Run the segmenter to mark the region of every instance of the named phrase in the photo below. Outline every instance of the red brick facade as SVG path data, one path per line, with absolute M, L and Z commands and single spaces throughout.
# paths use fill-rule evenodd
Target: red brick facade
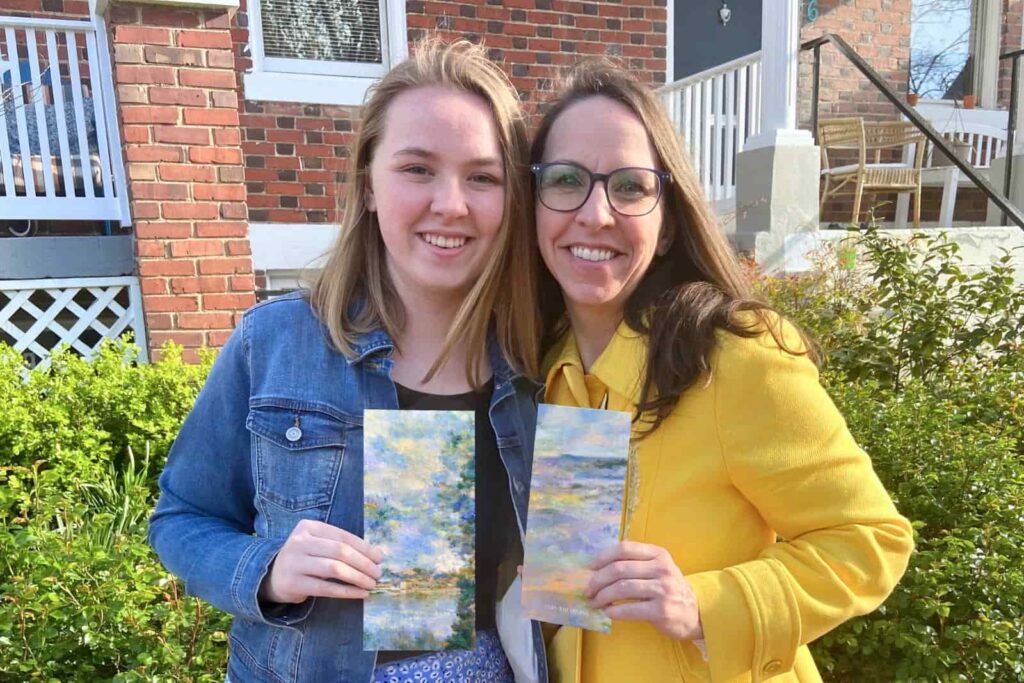
M 225 13 L 122 4 L 114 6 L 108 17 L 124 149 L 146 323 L 152 348 L 171 340 L 190 349 L 221 345 L 237 322 L 237 316 L 256 301 L 248 236 L 245 180 L 238 111 L 238 75 L 231 50 L 230 20 Z
M 357 107 L 245 100 L 241 75 L 251 68 L 246 0 L 237 11 L 162 7 L 143 0 L 114 0 L 107 13 L 140 274 L 151 347 L 172 339 L 190 349 L 222 343 L 244 309 L 253 303 L 255 283 L 248 238 L 250 223 L 336 224 L 358 117 Z M 652 84 L 663 83 L 667 64 L 667 0 L 462 0 L 406 0 L 406 21 L 410 43 L 432 33 L 484 43 L 491 57 L 505 68 L 530 113 L 536 114 L 550 94 L 560 68 L 589 53 L 620 57 L 630 69 Z M 827 31 L 840 34 L 901 93 L 905 93 L 909 61 L 911 0 L 819 0 L 817 20 L 802 25 L 802 41 Z M 849 115 L 894 118 L 896 110 L 832 47 L 822 49 L 821 116 Z M 87 0 L 3 0 L 4 14 L 87 16 Z M 1020 46 L 1024 0 L 1004 0 L 1003 52 Z M 805 126 L 810 120 L 811 53 L 802 53 L 800 69 L 800 120 Z M 984 217 L 984 199 L 964 189 L 958 200 L 957 220 Z M 841 199 L 828 205 L 824 220 L 849 221 L 850 204 Z M 924 220 L 937 218 L 939 189 L 925 191 Z M 1000 101 L 1008 99 L 1008 64 L 1002 66 Z M 894 198 L 868 198 L 868 208 Z M 877 215 L 888 218 L 892 206 L 882 206 Z
M 0 13 L 9 16 L 22 16 L 43 17 L 67 19 L 78 19 L 87 18 L 89 14 L 89 0 L 1 0 L 0 5 Z
M 607 54 L 622 57 L 631 68 L 652 83 L 663 83 L 666 65 L 666 0 L 633 0 L 629 3 L 581 2 L 566 0 L 479 0 L 460 2 L 408 0 L 406 5 L 409 42 L 415 42 L 428 34 L 467 39 L 486 45 L 492 58 L 504 66 L 530 112 L 544 99 L 559 68 L 586 54 Z M 244 101 L 240 108 L 250 222 L 264 223 L 332 223 L 337 221 L 353 130 L 358 126 L 358 109 L 350 107 L 279 102 Z M 234 19 L 232 33 L 237 69 L 241 72 L 251 68 L 251 60 L 244 55 L 249 38 L 245 1 Z
M 840 35 L 902 95 L 906 96 L 910 57 L 910 22 L 911 0 L 818 0 L 819 17 L 801 28 L 801 41 L 807 41 L 828 32 Z M 893 120 L 899 112 L 847 59 L 830 45 L 822 48 L 819 117 L 858 116 L 880 120 Z M 1002 31 L 1000 53 L 1020 48 L 1024 0 L 1003 0 Z M 954 221 L 985 222 L 987 199 L 981 191 L 969 186 L 958 193 Z M 813 53 L 808 51 L 801 54 L 799 71 L 800 85 L 800 126 L 810 127 Z M 841 196 L 827 202 L 821 217 L 822 222 L 848 223 L 851 218 L 853 201 L 851 196 Z M 876 219 L 887 221 L 893 220 L 896 198 L 893 193 L 865 197 L 865 210 L 873 208 Z M 938 221 L 941 189 L 928 187 L 923 193 L 922 221 Z M 1009 62 L 1000 65 L 998 107 L 1007 108 L 1009 100 Z M 865 212 L 860 220 L 868 219 Z

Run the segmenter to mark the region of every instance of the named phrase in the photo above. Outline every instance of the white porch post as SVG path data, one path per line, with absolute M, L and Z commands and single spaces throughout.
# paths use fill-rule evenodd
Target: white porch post
M 754 249 L 758 262 L 768 270 L 780 269 L 784 263 L 784 235 L 818 229 L 818 180 L 820 172 L 820 156 L 810 131 L 797 129 L 797 71 L 799 55 L 799 0 L 775 0 L 762 3 L 762 93 L 761 132 L 748 141 L 745 149 L 736 159 L 736 234 L 738 245 L 745 250 Z

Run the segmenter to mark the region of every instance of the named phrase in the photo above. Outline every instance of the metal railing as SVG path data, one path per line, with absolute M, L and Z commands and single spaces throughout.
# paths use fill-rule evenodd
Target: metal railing
M 840 36 L 828 33 L 800 45 L 802 50 L 814 50 L 812 109 L 812 132 L 817 139 L 820 81 L 821 48 L 830 42 L 842 54 L 910 121 L 920 130 L 933 145 L 944 153 L 951 164 L 956 166 L 962 174 L 973 182 L 1004 215 L 1004 221 L 1008 218 L 1024 231 L 1024 214 L 1016 207 L 970 164 L 958 155 L 939 132 L 913 108 L 906 104 L 887 82 Z M 1007 145 L 1008 154 L 1012 160 L 1012 137 L 1008 136 Z M 1010 119 L 1013 122 L 1015 100 L 1012 96 Z
M 0 17 L 0 215 L 7 219 L 30 220 L 118 220 L 125 224 L 129 222 L 128 203 L 106 33 L 100 18 L 90 21 L 11 17 Z
M 682 136 L 687 151 L 709 199 L 714 200 L 728 199 L 735 196 L 735 180 L 734 159 L 743 149 L 748 138 L 760 131 L 761 82 L 760 65 L 761 53 L 758 51 L 664 86 L 658 90 L 673 123 Z
M 1004 193 L 1007 198 L 1011 193 L 1014 160 L 1014 144 L 1018 98 L 1019 66 L 1019 60 L 1024 54 L 1024 49 L 1001 54 L 999 60 L 1012 59 L 1009 109 L 1008 114 L 1006 150 L 1006 165 L 1004 177 Z M 1006 225 L 1008 214 L 1004 211 L 1001 220 L 1001 225 Z

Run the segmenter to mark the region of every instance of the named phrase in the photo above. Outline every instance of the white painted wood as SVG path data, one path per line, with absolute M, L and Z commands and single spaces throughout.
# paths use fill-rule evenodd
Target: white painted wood
M 692 163 L 694 167 L 695 174 L 700 178 L 701 170 L 701 164 L 703 157 L 702 146 L 703 142 L 702 138 L 703 122 L 703 104 L 702 100 L 703 84 L 696 84 L 689 89 L 693 95 L 693 102 L 692 133 L 693 143 L 690 151 Z
M 711 195 L 711 156 L 713 141 L 711 126 L 711 121 L 713 98 L 713 79 L 707 79 L 701 84 L 702 92 L 702 105 L 703 103 L 701 133 L 703 138 L 701 168 L 701 180 L 706 194 Z
M 0 136 L 0 170 L 4 183 L 4 196 L 13 197 L 15 194 L 13 164 L 8 136 L 7 107 L 5 102 L 0 101 L 0 131 L 4 131 Z M 17 59 L 6 59 L 0 67 L 0 79 L 7 70 L 17 69 Z M 0 56 L 16 54 L 16 50 L 8 41 L 0 50 Z M 6 34 L 1 34 L 6 38 Z
M 113 80 L 112 65 L 109 55 L 111 51 L 108 44 L 106 23 L 98 13 L 94 17 L 93 29 L 88 36 L 90 73 L 94 83 L 99 83 L 100 87 L 94 89 L 94 109 L 102 115 L 97 114 L 97 130 L 102 160 L 105 154 L 108 158 L 104 163 L 104 169 L 110 169 L 114 185 L 108 195 L 104 184 L 105 196 L 114 200 L 116 207 L 111 216 L 119 219 L 122 225 L 131 225 L 131 219 L 125 167 L 122 155 L 122 148 Z M 101 134 L 101 126 L 107 135 Z
M 99 66 L 100 60 L 96 58 L 98 53 L 95 33 L 88 33 L 86 37 L 86 47 L 90 81 L 93 85 L 93 103 L 101 168 L 101 178 L 104 198 L 116 200 L 114 192 L 112 173 L 110 147 L 107 143 L 107 124 L 109 112 L 106 103 L 107 98 Z M 113 112 L 113 118 L 108 119 L 112 122 L 116 122 L 116 112 Z M 121 149 L 119 140 L 116 148 Z M 117 129 L 116 124 L 112 128 Z
M 253 267 L 257 270 L 300 270 L 316 265 L 317 261 L 329 251 L 338 233 L 338 226 L 330 224 L 302 224 L 252 223 L 249 227 L 249 237 L 252 253 Z
M 15 110 L 14 114 L 16 118 L 19 142 L 19 148 L 23 156 L 27 154 L 30 148 L 25 111 L 25 103 L 23 91 L 23 85 L 20 68 L 15 59 L 15 64 L 11 72 L 13 102 Z M 27 169 L 24 165 L 22 169 L 28 198 L 35 197 L 34 179 L 32 178 L 31 165 Z M 16 34 L 14 28 L 7 28 L 5 31 L 9 50 L 16 55 Z
M 734 143 L 736 132 L 735 99 L 736 71 L 729 71 L 725 75 L 726 98 L 725 102 L 726 122 L 724 133 L 724 150 L 722 155 L 724 164 L 723 173 L 723 197 L 730 198 L 734 196 L 735 186 L 733 175 L 733 163 L 735 154 Z
M 250 47 L 253 64 L 251 71 L 242 75 L 244 99 L 339 105 L 362 105 L 368 89 L 393 65 L 403 61 L 408 55 L 408 37 L 405 0 L 381 0 L 382 63 L 376 65 L 276 58 L 265 56 L 259 0 L 249 0 L 248 8 Z
M 760 129 L 754 139 L 748 141 L 748 149 L 773 145 L 779 137 L 778 132 L 797 131 L 797 70 L 799 58 L 799 0 L 777 0 L 762 4 L 762 75 Z
M 42 76 L 40 70 L 38 50 L 38 43 L 36 37 L 36 31 L 28 29 L 26 33 L 26 40 L 30 63 L 30 75 L 33 84 L 42 83 Z M 43 176 L 45 195 L 49 197 L 56 196 L 53 174 L 44 170 Z M 38 121 L 46 121 L 43 97 L 35 96 L 34 99 L 37 127 L 39 131 Z M 40 150 L 43 159 L 51 158 L 49 135 L 39 133 Z
M 123 225 L 130 223 L 121 150 L 104 22 L 96 16 L 90 21 L 56 20 L 0 16 L 0 36 L 5 36 L 8 47 L 15 45 L 19 30 L 24 32 L 23 48 L 27 54 L 29 82 L 22 85 L 33 94 L 29 101 L 18 87 L 12 90 L 12 106 L 19 110 L 16 116 L 20 151 L 15 154 L 5 139 L 0 139 L 0 170 L 3 174 L 5 191 L 0 194 L 0 217 L 20 220 L 47 219 L 120 220 Z M 86 92 L 82 81 L 86 75 L 89 79 L 98 154 L 92 157 L 89 143 Z M 37 122 L 38 144 L 33 155 L 21 120 L 30 112 Z M 56 120 L 56 139 L 51 138 L 46 124 L 47 114 Z M 21 79 L 16 52 L 11 73 L 15 84 Z M 0 130 L 6 130 L 6 116 L 0 111 Z M 76 176 L 84 189 L 76 197 Z M 41 170 L 41 180 L 37 182 L 33 167 Z M 24 182 L 23 195 L 17 196 L 17 186 Z M 76 142 L 79 152 L 71 155 L 71 145 Z M 73 122 L 70 127 L 66 121 L 69 111 Z M 86 61 L 83 66 L 79 57 L 83 52 Z M 58 195 L 57 182 L 65 188 Z M 47 93 L 51 95 L 49 105 L 44 97 Z
M 0 310 L 0 328 L 15 340 L 14 348 L 21 352 L 29 351 L 46 363 L 51 351 L 39 342 L 39 336 L 48 332 L 56 335 L 60 344 L 66 344 L 86 358 L 91 358 L 98 348 L 98 344 L 91 346 L 82 339 L 82 334 L 91 329 L 102 339 L 116 339 L 130 327 L 140 350 L 140 360 L 147 360 L 144 320 L 141 303 L 141 290 L 137 277 L 117 278 L 84 278 L 0 281 L 0 300 L 7 300 Z M 19 313 L 30 315 L 35 320 L 25 331 L 13 324 L 12 319 Z M 50 299 L 44 310 L 33 303 L 31 297 L 40 290 L 45 291 Z M 85 308 L 74 300 L 82 290 L 87 290 L 94 300 Z M 128 290 L 129 307 L 125 308 L 116 302 L 115 297 Z M 65 317 L 69 315 L 74 319 L 70 325 L 58 321 L 58 317 Z M 107 318 L 112 324 L 105 324 L 100 318 Z
M 744 66 L 737 71 L 737 91 L 738 95 L 736 103 L 736 117 L 737 121 L 736 140 L 736 153 L 743 151 L 745 144 L 747 128 L 746 124 L 748 100 L 747 91 L 747 74 L 750 67 Z
M 952 225 L 960 171 L 956 166 L 950 166 L 946 172 L 943 183 L 943 192 L 939 219 L 940 227 L 951 227 Z
M 735 195 L 734 171 L 736 154 L 744 148 L 749 137 L 757 131 L 752 117 L 757 105 L 754 100 L 761 87 L 755 69 L 761 53 L 757 52 L 662 87 L 658 91 L 673 123 L 677 127 L 695 170 L 710 201 L 719 201 L 731 198 Z
M 51 80 L 56 82 L 52 88 L 59 143 L 61 167 L 64 180 L 64 197 L 74 197 L 73 163 L 71 158 L 69 137 L 66 120 L 63 87 L 60 86 L 59 55 L 56 43 L 56 37 L 53 30 L 47 30 L 46 35 L 49 63 L 51 67 Z M 40 129 L 40 136 L 45 128 L 44 124 Z M 83 178 L 83 182 L 89 182 L 88 178 Z
M 82 93 L 83 88 L 80 73 L 77 43 L 74 32 L 69 31 L 65 33 L 66 45 L 69 57 L 68 61 L 71 92 L 76 123 L 76 131 L 85 196 L 90 198 L 95 197 L 91 171 L 90 150 L 86 129 L 84 104 Z

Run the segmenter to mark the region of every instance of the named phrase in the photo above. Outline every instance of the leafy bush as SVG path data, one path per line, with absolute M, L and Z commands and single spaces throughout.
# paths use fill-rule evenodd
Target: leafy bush
M 146 542 L 146 521 L 155 501 L 155 483 L 169 447 L 209 368 L 209 359 L 198 367 L 182 364 L 180 351 L 169 347 L 160 362 L 149 365 L 134 364 L 132 347 L 112 343 L 90 364 L 70 354 L 57 354 L 48 370 L 33 370 L 25 380 L 19 354 L 0 348 L 0 444 L 0 681 L 56 680 L 67 681 L 221 681 L 225 664 L 227 616 L 184 594 L 179 582 L 166 572 Z
M 956 246 L 943 236 L 915 236 L 908 244 L 871 230 L 856 239 L 853 247 L 867 262 L 860 268 L 827 267 L 813 276 L 759 280 L 761 292 L 815 335 L 827 356 L 823 380 L 901 511 L 914 522 L 916 549 L 905 576 L 881 610 L 843 625 L 811 646 L 825 678 L 836 681 L 1024 680 L 1024 377 L 1024 288 L 1014 285 L 1007 254 L 989 270 L 966 273 Z
M 837 628 L 812 645 L 823 676 L 832 681 L 1024 680 L 1024 345 L 1024 291 L 1011 280 L 1008 258 L 986 272 L 965 272 L 955 246 L 943 237 L 917 237 L 908 245 L 869 230 L 835 264 L 807 277 L 757 278 L 760 291 L 817 338 L 826 356 L 823 380 L 901 511 L 914 521 L 917 548 L 905 577 L 881 610 Z M 0 542 L 0 681 L 220 681 L 225 663 L 227 616 L 184 594 L 179 582 L 164 570 L 145 542 L 145 522 L 156 496 L 155 482 L 170 444 L 207 374 L 210 357 L 198 366 L 186 365 L 173 347 L 154 365 L 134 364 L 130 347 L 110 344 L 91 365 L 69 354 L 55 356 L 50 369 L 32 371 L 25 381 L 20 355 L 0 347 Z M 863 264 L 852 268 L 851 252 Z

